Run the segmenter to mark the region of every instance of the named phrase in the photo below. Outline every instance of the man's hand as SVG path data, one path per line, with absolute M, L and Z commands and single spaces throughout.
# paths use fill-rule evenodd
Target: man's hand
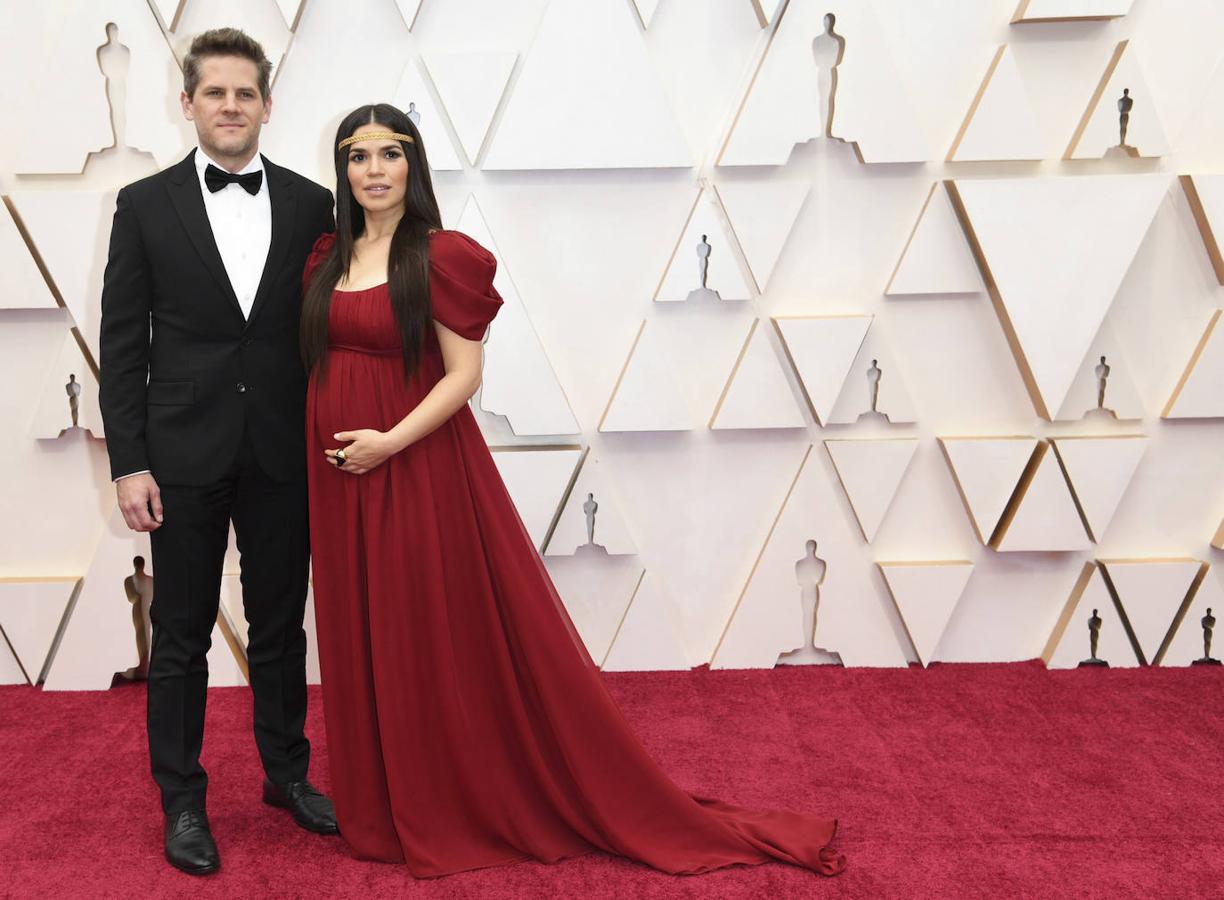
M 141 532 L 152 532 L 161 526 L 163 519 L 163 511 L 160 490 L 153 476 L 147 472 L 122 478 L 116 484 L 118 502 L 126 523 L 131 530 Z

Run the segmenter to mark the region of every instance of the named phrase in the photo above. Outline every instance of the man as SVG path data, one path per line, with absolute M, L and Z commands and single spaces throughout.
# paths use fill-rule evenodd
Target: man
M 260 44 L 239 30 L 224 27 L 198 35 L 184 61 L 183 113 L 196 127 L 199 147 L 176 166 L 123 188 L 118 195 L 102 297 L 100 399 L 119 504 L 129 528 L 150 533 L 155 586 L 151 658 L 148 676 L 148 735 L 152 774 L 162 793 L 167 861 L 193 875 L 215 872 L 221 863 L 205 813 L 206 774 L 200 764 L 207 685 L 207 654 L 218 609 L 223 560 L 232 519 L 240 551 L 244 607 L 249 626 L 248 662 L 254 698 L 254 735 L 265 772 L 263 801 L 290 810 L 298 825 L 318 833 L 337 833 L 333 805 L 307 782 L 309 744 L 303 733 L 306 710 L 304 609 L 309 571 L 304 445 L 305 376 L 298 349 L 301 271 L 314 239 L 333 228 L 331 192 L 257 154 L 261 125 L 270 120 L 269 63 Z

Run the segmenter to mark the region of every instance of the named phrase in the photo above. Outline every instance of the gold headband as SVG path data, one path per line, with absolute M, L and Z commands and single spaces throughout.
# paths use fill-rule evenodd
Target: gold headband
M 342 140 L 338 145 L 337 149 L 339 150 L 357 142 L 363 142 L 369 140 L 395 140 L 403 142 L 414 143 L 414 138 L 409 135 L 395 132 L 373 132 L 358 135 L 356 134 Z

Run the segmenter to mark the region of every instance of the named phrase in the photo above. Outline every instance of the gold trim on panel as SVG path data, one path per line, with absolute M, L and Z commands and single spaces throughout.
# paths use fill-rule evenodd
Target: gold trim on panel
M 648 321 L 644 318 L 641 323 L 615 382 L 614 387 L 597 426 L 597 431 L 602 431 L 607 416 L 616 398 L 620 387 Z
M 224 610 L 219 608 L 216 623 L 240 670 L 246 682 L 250 685 L 250 672 L 245 648 L 239 639 Z
M 1039 416 L 1047 421 L 1052 421 L 1053 417 L 1047 408 L 1007 310 L 1000 292 L 954 180 L 945 180 L 945 184 L 954 209 L 978 266 L 989 296 L 1036 412 Z
M 565 507 L 568 503 L 577 480 L 591 451 L 589 444 L 582 451 L 572 471 L 567 484 L 563 491 L 562 496 L 554 511 L 551 521 L 541 544 L 540 553 L 544 554 L 548 548 Z M 576 445 L 574 447 L 566 449 L 579 449 Z
M 1092 117 L 1095 113 L 1109 81 L 1112 77 L 1129 42 L 1128 40 L 1122 40 L 1116 46 L 1079 122 L 1067 148 L 1063 155 L 1063 159 L 1071 159 Z
M 1200 196 L 1192 175 L 1180 175 L 1179 180 L 1184 192 L 1218 281 L 1224 286 L 1224 257 Z
M 636 583 L 630 599 L 623 612 L 616 629 L 605 653 L 599 664 L 599 668 L 602 670 L 611 654 L 624 623 L 627 618 L 628 613 L 637 597 L 644 579 L 647 570 L 643 568 Z
M 1001 60 L 1007 49 L 1008 44 L 1001 44 L 995 54 L 963 120 L 945 159 L 948 162 L 952 162 L 958 149 L 970 126 L 973 118 L 985 94 Z
M 1215 328 L 1220 319 L 1224 309 L 1216 309 L 1212 315 L 1169 399 L 1161 413 L 1161 418 L 1169 418 L 1181 392 L 1184 388 L 1211 338 Z
M 711 666 L 717 661 L 718 655 L 750 585 L 780 521 L 786 510 L 793 492 L 796 487 L 810 457 L 814 445 L 810 443 L 808 447 L 764 540 L 730 614 L 727 619 L 717 644 L 710 658 Z
M 1028 462 L 992 534 L 988 544 L 993 549 L 998 550 L 1022 503 L 1049 448 L 1048 441 L 1038 441 Z
M 732 369 L 722 390 L 707 424 L 707 429 L 713 429 L 715 423 L 742 363 L 747 353 L 753 337 L 760 322 L 760 318 L 755 318 L 752 323 Z
M 1053 655 L 1062 639 L 1072 616 L 1090 581 L 1096 565 L 1093 561 L 1086 561 L 1078 577 L 1041 654 L 1041 658 L 1048 667 Z
M 911 230 L 904 247 L 894 267 L 884 290 L 884 294 L 888 295 L 892 289 L 892 285 L 908 253 L 913 240 L 926 214 L 935 191 L 939 186 L 939 181 L 932 183 L 925 200 Z

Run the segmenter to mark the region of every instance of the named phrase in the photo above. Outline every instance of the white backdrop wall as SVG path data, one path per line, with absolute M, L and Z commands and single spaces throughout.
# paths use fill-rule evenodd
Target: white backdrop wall
M 9 90 L 0 97 L 0 253 L 0 472 L 0 657 L 35 633 L 22 668 L 35 680 L 70 596 L 80 616 L 114 614 L 113 639 L 98 631 L 96 669 L 105 675 L 134 664 L 128 603 L 116 578 L 72 592 L 86 572 L 131 572 L 97 558 L 134 552 L 107 529 L 113 507 L 103 441 L 77 428 L 54 435 L 68 412 L 65 365 L 88 369 L 71 329 L 90 348 L 114 191 L 181 157 L 194 143 L 175 112 L 176 58 L 199 29 L 238 24 L 263 41 L 278 68 L 262 149 L 270 158 L 331 186 L 330 145 L 337 121 L 357 103 L 416 101 L 447 226 L 487 232 L 522 315 L 511 347 L 489 336 L 487 387 L 523 406 L 479 417 L 534 535 L 585 533 L 581 500 L 598 490 L 597 531 L 619 527 L 628 546 L 587 553 L 556 541 L 545 558 L 589 646 L 612 669 L 769 664 L 802 642 L 801 588 L 794 569 L 812 539 L 825 563 L 816 644 L 868 665 L 926 661 L 1005 661 L 1042 655 L 1088 563 L 1099 560 L 1221 559 L 1211 544 L 1224 516 L 1224 387 L 1218 342 L 1199 356 L 1208 399 L 1184 418 L 1161 417 L 1224 293 L 1189 197 L 1176 175 L 1195 175 L 1210 225 L 1212 174 L 1224 170 L 1224 8 L 1214 0 L 1133 0 L 1116 19 L 1011 25 L 1018 0 L 793 0 L 778 11 L 747 0 L 402 0 L 5 2 L 0 61 Z M 1111 521 L 1065 550 L 1035 549 L 1068 527 L 1067 482 L 1037 474 L 997 550 L 976 533 L 938 438 L 1020 436 L 1038 439 L 1145 434 L 1148 447 L 1132 473 L 1105 452 L 1076 488 L 1081 507 L 1093 489 L 1121 496 Z M 715 250 L 733 253 L 748 301 L 697 294 L 674 304 L 654 300 L 670 269 L 698 271 L 686 228 L 700 186 L 720 227 Z M 805 358 L 805 317 L 872 316 L 863 350 L 852 344 L 829 396 L 850 412 L 822 425 L 806 401 L 804 366 L 837 367 L 828 351 Z M 739 366 L 773 368 L 773 388 L 747 405 L 801 420 L 801 427 L 708 428 L 755 317 L 763 347 Z M 1004 324 L 1052 339 L 1021 338 L 1028 367 L 1070 365 L 1090 402 L 1058 422 L 1040 416 Z M 820 138 L 811 42 L 828 10 L 845 39 L 832 139 Z M 1121 41 L 1120 71 L 1139 88 L 1130 127 L 1139 155 L 1104 153 L 1116 131 L 1116 82 L 1109 82 L 1074 159 L 1062 159 Z M 916 439 L 902 462 L 833 461 L 824 440 Z M 1131 417 L 1080 416 L 1095 403 L 1089 355 L 1108 347 L 1110 403 L 1133 385 Z M 912 244 L 928 293 L 884 293 L 930 194 L 930 233 Z M 882 402 L 904 384 L 914 415 L 863 419 L 871 358 L 880 360 Z M 970 562 L 970 577 L 904 582 L 876 562 Z M 546 402 L 578 426 L 535 435 L 515 423 Z M 1091 326 L 1072 350 L 1060 349 L 1060 316 L 1081 301 Z M 962 284 L 974 226 L 995 291 Z M 994 59 L 999 60 L 953 162 L 945 161 Z M 1185 583 L 1161 579 L 1170 623 L 1188 597 Z M 1016 204 L 997 227 L 974 220 L 974 205 Z M 125 146 L 111 149 L 108 97 L 125 118 Z M 1096 179 L 1076 208 L 1055 178 Z M 1112 215 L 1111 201 L 1152 195 L 1148 210 Z M 869 542 L 858 526 L 871 503 L 887 510 Z M 941 180 L 959 183 L 967 221 L 959 222 Z M 982 476 L 1006 499 L 1022 474 Z M 112 21 L 128 54 L 99 53 Z M 1204 598 L 1221 590 L 1214 568 L 1196 588 Z M 522 451 L 557 445 L 575 450 L 528 456 Z M 780 163 L 766 164 L 770 142 L 785 149 Z M 38 579 L 62 579 L 61 597 Z M 69 620 L 61 649 L 76 647 Z M 21 680 L 7 656 L 0 673 Z M 1068 263 L 1059 247 L 1082 247 Z

